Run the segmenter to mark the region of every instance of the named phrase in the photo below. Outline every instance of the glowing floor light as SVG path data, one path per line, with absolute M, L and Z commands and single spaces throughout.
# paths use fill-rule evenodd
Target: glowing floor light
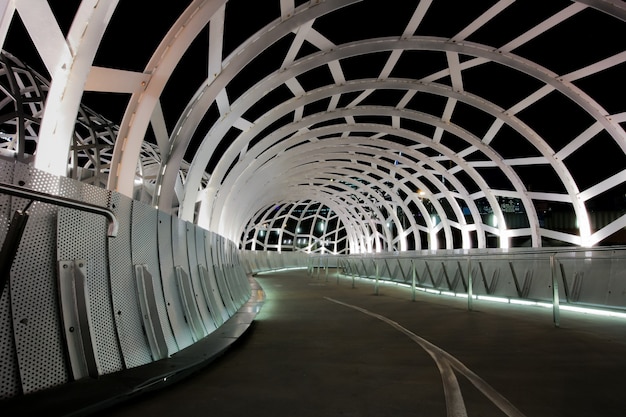
M 502 304 L 508 304 L 526 307 L 537 307 L 549 309 L 554 309 L 554 304 L 547 302 L 528 300 L 514 298 L 500 297 L 485 295 L 473 295 L 471 299 Z M 626 312 L 599 309 L 595 308 L 577 306 L 562 303 L 558 305 L 559 310 L 604 317 L 609 317 L 622 319 L 626 319 Z M 469 298 L 467 293 L 457 293 L 450 291 L 443 291 L 431 288 L 416 286 L 414 290 L 429 294 L 465 299 Z M 383 279 L 378 279 L 378 285 L 392 285 L 401 286 L 409 289 L 413 287 L 409 284 L 396 282 Z M 376 281 L 374 278 L 358 276 L 361 279 L 372 281 Z M 353 278 L 348 275 L 341 275 L 345 278 Z

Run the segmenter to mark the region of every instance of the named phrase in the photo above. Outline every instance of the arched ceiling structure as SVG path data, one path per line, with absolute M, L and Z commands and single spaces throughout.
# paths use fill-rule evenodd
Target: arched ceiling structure
M 618 0 L 595 0 L 535 2 L 524 0 L 457 1 L 283 0 L 200 0 L 160 6 L 158 17 L 147 11 L 154 3 L 86 0 L 56 4 L 15 0 L 2 3 L 0 37 L 5 49 L 50 76 L 51 83 L 41 121 L 35 166 L 60 175 L 68 175 L 68 157 L 77 111 L 82 100 L 119 124 L 110 162 L 106 168 L 108 188 L 133 196 L 137 166 L 147 142 L 159 153 L 152 203 L 161 210 L 178 212 L 179 216 L 239 242 L 249 229 L 250 221 L 277 204 L 319 203 L 335 212 L 348 232 L 350 251 L 395 250 L 562 244 L 588 246 L 607 243 L 626 227 L 626 3 Z M 600 221 L 595 212 L 612 211 Z

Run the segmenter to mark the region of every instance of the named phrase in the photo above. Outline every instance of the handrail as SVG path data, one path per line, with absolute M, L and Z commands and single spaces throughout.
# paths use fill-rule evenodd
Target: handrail
M 538 305 L 544 301 L 552 307 L 554 327 L 560 327 L 560 309 L 579 311 L 590 309 L 596 314 L 624 315 L 626 304 L 623 296 L 611 295 L 611 279 L 599 281 L 594 280 L 594 285 L 606 291 L 603 301 L 597 296 L 581 300 L 575 294 L 574 299 L 570 299 L 571 286 L 579 288 L 575 291 L 580 292 L 582 277 L 585 271 L 578 273 L 576 268 L 569 283 L 563 266 L 571 262 L 575 264 L 581 260 L 613 261 L 622 261 L 626 259 L 626 245 L 587 248 L 581 247 L 563 247 L 491 249 L 389 252 L 347 255 L 331 255 L 315 254 L 308 257 L 309 276 L 313 274 L 316 268 L 318 279 L 323 261 L 333 257 L 337 260 L 338 272 L 352 277 L 352 284 L 354 288 L 355 271 L 358 276 L 374 280 L 374 291 L 377 295 L 379 282 L 393 282 L 397 280 L 397 271 L 389 268 L 389 259 L 399 263 L 400 275 L 406 285 L 407 279 L 407 271 L 400 266 L 400 261 L 410 261 L 410 278 L 413 301 L 416 288 L 415 261 L 423 261 L 434 290 L 442 294 L 447 290 L 440 285 L 442 272 L 446 279 L 447 286 L 456 297 L 467 297 L 468 310 L 473 310 L 473 299 L 493 297 L 491 293 L 496 288 L 491 285 L 498 282 L 496 274 L 501 266 L 498 266 L 489 284 L 486 279 L 480 262 L 489 261 L 503 262 L 511 267 L 512 281 L 505 283 L 500 300 L 521 299 Z M 540 267 L 548 280 L 546 285 L 535 286 L 534 298 L 527 297 L 533 278 L 526 276 L 521 282 L 515 275 L 513 262 L 540 261 L 543 267 L 535 265 L 533 271 Z M 465 291 L 459 293 L 455 290 L 457 283 L 451 285 L 443 262 L 437 284 L 434 281 L 428 265 L 439 261 L 449 261 L 457 263 Z M 474 295 L 473 265 L 477 262 L 480 268 L 485 295 Z M 384 261 L 388 274 L 380 271 L 378 265 Z M 422 287 L 427 291 L 431 288 L 430 284 L 422 282 Z M 561 301 L 561 292 L 565 295 L 565 305 Z M 548 288 L 550 295 L 541 293 Z M 461 267 L 461 262 L 465 262 L 465 267 Z M 511 290 L 513 282 L 516 286 Z M 375 271 L 370 269 L 373 264 Z M 359 272 L 362 265 L 363 273 Z M 370 265 L 369 272 L 366 263 Z
M 394 252 L 362 253 L 358 254 L 339 255 L 325 254 L 311 254 L 308 258 L 313 259 L 331 257 L 336 257 L 338 259 L 358 259 L 362 258 L 369 259 L 404 259 L 425 258 L 433 260 L 444 259 L 448 260 L 453 259 L 461 259 L 474 258 L 487 259 L 491 258 L 495 259 L 499 259 L 503 257 L 514 257 L 519 259 L 523 256 L 543 256 L 546 260 L 553 256 L 559 258 L 566 254 L 588 253 L 600 254 L 626 250 L 626 246 L 620 245 L 621 246 L 575 247 L 549 247 L 527 248 L 514 248 L 502 249 L 498 248 L 484 249 L 449 250 L 433 250 Z
M 116 237 L 118 232 L 119 226 L 118 220 L 113 212 L 107 208 L 64 197 L 33 190 L 23 187 L 11 184 L 0 182 L 0 193 L 4 193 L 9 195 L 42 202 L 59 206 L 78 210 L 104 216 L 108 219 L 108 224 L 107 237 Z

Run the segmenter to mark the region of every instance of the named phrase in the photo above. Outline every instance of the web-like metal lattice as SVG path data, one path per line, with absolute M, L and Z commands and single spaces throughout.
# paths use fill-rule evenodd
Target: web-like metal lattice
M 49 27 L 34 24 L 38 6 L 7 6 L 6 16 L 20 17 L 52 82 L 48 88 L 24 90 L 26 98 L 47 95 L 46 107 L 31 105 L 31 114 L 40 114 L 40 121 L 21 118 L 28 127 L 20 137 L 16 121 L 8 132 L 7 151 L 21 153 L 30 137 L 41 136 L 34 164 L 51 172 L 68 170 L 64 159 L 52 156 L 55 147 L 68 152 L 71 174 L 133 196 L 143 180 L 138 198 L 230 238 L 274 250 L 273 244 L 248 236 L 272 206 L 312 202 L 331 209 L 345 229 L 349 252 L 560 245 L 590 246 L 626 243 L 626 108 L 624 103 L 626 58 L 626 7 L 622 1 L 557 1 L 541 3 L 505 0 L 476 3 L 441 0 L 366 2 L 348 0 L 249 2 L 241 0 L 206 2 L 200 0 L 174 6 L 135 35 L 156 40 L 153 48 L 138 50 L 126 32 L 138 3 L 111 6 L 96 4 L 89 14 L 54 6 Z M 108 141 L 81 132 L 84 125 L 102 130 L 95 115 L 79 110 L 78 139 L 68 140 L 63 121 L 55 120 L 54 113 L 80 103 L 82 92 L 126 94 L 124 116 Z M 63 31 L 54 17 L 74 15 L 83 20 Z M 52 30 L 59 42 L 46 43 L 41 35 Z M 14 45 L 6 22 L 7 46 Z
M 242 248 L 249 250 L 269 250 L 281 252 L 290 251 L 296 251 L 308 253 L 335 254 L 347 253 L 347 231 L 340 221 L 339 216 L 327 207 L 320 204 L 309 201 L 298 204 L 273 205 L 272 207 L 261 210 L 246 227 L 242 241 Z
M 2 97 L 0 104 L 0 156 L 28 163 L 32 161 L 35 155 L 39 138 L 39 130 L 50 82 L 17 58 L 3 51 L 0 55 L 0 93 Z M 106 187 L 110 171 L 112 154 L 120 127 L 82 104 L 78 111 L 68 163 L 67 176 L 74 179 L 99 187 Z M 153 197 L 157 175 L 162 164 L 159 151 L 156 145 L 143 141 L 134 181 L 134 198 L 140 201 L 151 202 Z M 188 163 L 184 163 L 179 173 L 181 184 L 188 170 Z

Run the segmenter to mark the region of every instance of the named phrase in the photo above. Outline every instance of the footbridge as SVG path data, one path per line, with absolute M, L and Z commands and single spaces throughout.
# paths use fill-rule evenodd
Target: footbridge
M 626 5 L 620 0 L 491 1 L 475 2 L 428 0 L 375 2 L 352 0 L 192 0 L 160 4 L 156 13 L 154 1 L 49 1 L 9 0 L 0 3 L 0 408 L 15 416 L 156 413 L 241 415 L 244 411 L 272 415 L 622 415 L 623 321 L 626 310 L 626 47 Z

